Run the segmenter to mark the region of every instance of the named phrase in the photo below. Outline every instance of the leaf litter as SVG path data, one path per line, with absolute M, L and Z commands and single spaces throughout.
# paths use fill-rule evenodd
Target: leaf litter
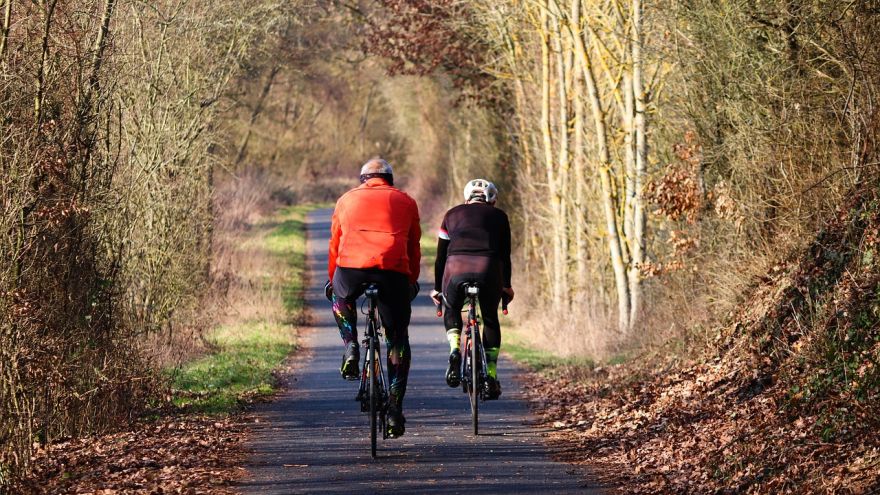
M 223 495 L 236 493 L 230 485 L 243 474 L 242 463 L 246 454 L 241 443 L 246 431 L 236 415 L 224 418 L 179 415 L 136 424 L 128 431 L 76 440 L 57 442 L 46 448 L 38 449 L 33 459 L 33 473 L 16 489 L 21 493 L 117 495 L 128 494 L 194 494 Z

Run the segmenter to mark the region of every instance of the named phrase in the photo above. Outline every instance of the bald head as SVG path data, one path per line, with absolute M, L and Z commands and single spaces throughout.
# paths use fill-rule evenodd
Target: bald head
M 390 164 L 382 158 L 377 157 L 369 160 L 362 167 L 360 173 L 361 175 L 374 174 L 393 174 L 392 168 Z
M 362 167 L 360 173 L 360 181 L 363 183 L 372 178 L 380 178 L 385 180 L 389 185 L 393 185 L 393 171 L 391 165 L 386 161 L 379 157 L 369 159 Z

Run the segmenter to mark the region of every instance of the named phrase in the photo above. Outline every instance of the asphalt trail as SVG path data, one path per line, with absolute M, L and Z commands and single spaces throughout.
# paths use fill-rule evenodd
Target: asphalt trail
M 308 215 L 308 262 L 312 283 L 305 297 L 315 316 L 315 328 L 306 333 L 304 345 L 311 351 L 307 361 L 295 371 L 291 385 L 276 401 L 258 406 L 249 448 L 254 452 L 247 466 L 248 474 L 237 486 L 243 493 L 310 494 L 334 493 L 355 494 L 394 493 L 452 494 L 457 493 L 600 493 L 596 487 L 582 479 L 572 466 L 552 460 L 530 413 L 518 385 L 511 378 L 515 369 L 503 356 L 498 365 L 504 392 L 500 400 L 481 404 L 481 434 L 476 438 L 470 432 L 470 412 L 467 398 L 460 390 L 447 388 L 444 377 L 448 349 L 442 323 L 436 316 L 425 289 L 415 302 L 410 330 L 413 359 L 404 409 L 407 420 L 406 435 L 398 439 L 380 441 L 378 459 L 372 460 L 369 452 L 368 419 L 354 400 L 358 383 L 341 380 L 338 370 L 343 348 L 327 301 L 323 297 L 323 283 L 326 278 L 326 251 L 331 210 L 319 210 Z

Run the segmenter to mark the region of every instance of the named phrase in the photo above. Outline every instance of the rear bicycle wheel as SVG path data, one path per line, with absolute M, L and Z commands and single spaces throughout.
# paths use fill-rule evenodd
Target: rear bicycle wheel
M 470 349 L 469 339 L 467 333 L 463 333 L 462 341 L 460 347 L 462 359 L 459 371 L 461 379 L 461 386 L 464 393 L 469 393 L 470 367 L 470 358 L 469 347 Z
M 374 329 L 370 334 L 368 354 L 370 361 L 368 370 L 369 376 L 370 427 L 371 451 L 371 458 L 376 458 L 377 454 L 377 437 L 379 408 L 381 407 L 381 401 L 378 380 L 378 357 L 377 340 Z
M 473 433 L 475 436 L 479 434 L 479 396 L 481 388 L 481 384 L 479 380 L 480 374 L 480 367 L 478 341 L 475 337 L 476 329 L 475 327 L 471 329 L 470 347 L 469 352 L 471 383 L 469 394 L 471 404 Z

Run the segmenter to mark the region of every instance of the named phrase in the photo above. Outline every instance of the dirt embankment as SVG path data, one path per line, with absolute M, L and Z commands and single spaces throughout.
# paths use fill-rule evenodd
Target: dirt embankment
M 875 493 L 880 491 L 880 309 L 880 198 L 876 180 L 861 185 L 805 249 L 780 262 L 755 285 L 727 327 L 721 329 L 706 358 L 688 363 L 637 364 L 588 370 L 584 378 L 561 380 L 550 395 L 537 379 L 533 400 L 556 431 L 553 437 L 568 459 L 597 466 L 605 479 L 628 493 Z

